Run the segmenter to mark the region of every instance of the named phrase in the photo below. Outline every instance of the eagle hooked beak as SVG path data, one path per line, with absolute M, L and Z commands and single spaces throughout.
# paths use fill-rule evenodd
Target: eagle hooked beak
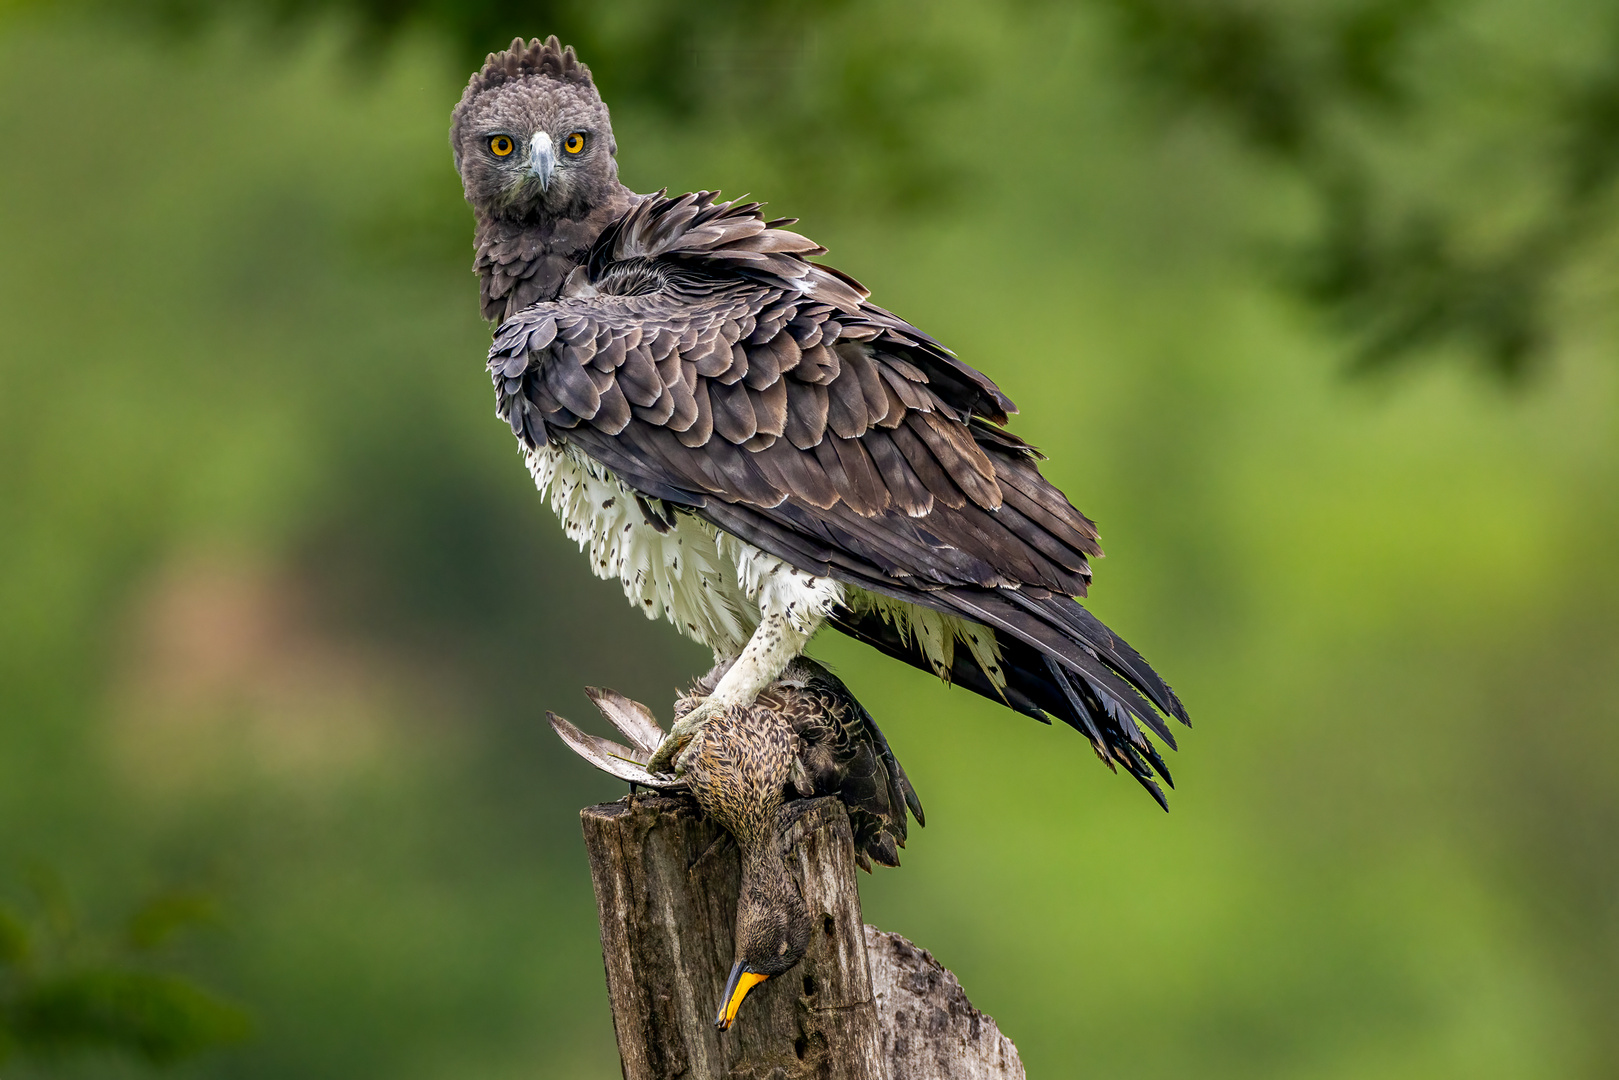
M 723 995 L 724 1003 L 715 1021 L 716 1027 L 722 1031 L 727 1030 L 733 1023 L 743 1000 L 752 988 L 770 977 L 769 976 L 744 970 L 744 961 L 737 961 L 731 970 Z
M 537 178 L 542 192 L 548 189 L 549 182 L 555 167 L 556 160 L 550 137 L 545 131 L 535 132 L 532 138 L 529 172 Z

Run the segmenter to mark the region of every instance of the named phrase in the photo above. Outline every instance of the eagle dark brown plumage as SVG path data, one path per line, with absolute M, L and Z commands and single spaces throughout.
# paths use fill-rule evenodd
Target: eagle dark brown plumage
M 451 138 L 469 201 L 478 213 L 477 253 L 485 316 L 500 322 L 488 359 L 500 416 L 509 423 L 570 534 L 591 549 L 597 573 L 621 578 L 630 597 L 738 663 L 715 690 L 716 706 L 752 699 L 823 620 L 886 653 L 1045 722 L 1053 714 L 1085 735 L 1105 763 L 1123 768 L 1164 804 L 1155 776 L 1171 776 L 1143 727 L 1174 748 L 1167 717 L 1188 721 L 1181 701 L 1140 655 L 1081 606 L 1099 548 L 1095 525 L 1038 471 L 1039 454 L 1004 427 L 1015 406 L 995 384 L 922 331 L 873 303 L 854 279 L 811 261 L 825 250 L 760 212 L 759 204 L 722 202 L 715 193 L 636 195 L 619 184 L 609 117 L 583 65 L 552 38 L 492 55 L 456 108 Z M 717 572 L 685 567 L 671 537 L 711 544 L 720 557 Z M 525 164 L 496 157 L 502 137 L 531 147 Z M 550 159 L 557 138 L 583 146 L 575 159 Z M 730 611 L 740 619 L 743 642 L 716 630 Z

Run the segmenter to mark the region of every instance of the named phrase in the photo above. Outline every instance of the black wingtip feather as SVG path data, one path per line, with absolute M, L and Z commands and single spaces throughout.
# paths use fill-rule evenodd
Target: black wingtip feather
M 1164 812 L 1168 813 L 1170 808 L 1164 793 L 1157 783 L 1149 777 L 1137 774 L 1133 774 L 1137 780 L 1155 800 Z
M 1104 764 L 1117 771 L 1119 766 L 1136 778 L 1161 805 L 1168 806 L 1163 792 L 1153 780 L 1155 772 L 1171 789 L 1175 785 L 1162 755 L 1134 721 L 1139 718 L 1172 749 L 1176 748 L 1172 733 L 1148 702 L 1135 693 L 1139 688 L 1128 674 L 1112 668 L 1082 643 L 1080 654 L 1068 655 L 1020 639 L 996 628 L 1007 686 L 998 690 L 965 649 L 957 650 L 949 681 L 1048 724 L 1053 714 L 1087 738 Z M 932 670 L 914 641 L 908 641 L 877 613 L 838 608 L 829 619 L 837 629 L 923 671 Z M 1013 617 L 1023 614 L 1013 607 L 1003 614 Z M 921 821 L 920 806 L 912 805 L 913 814 Z
M 1164 713 L 1190 726 L 1189 714 L 1173 690 L 1134 648 L 1110 629 L 1085 607 L 1064 597 L 1054 596 L 1041 599 L 1010 592 L 1008 599 L 1032 615 L 1067 632 L 1094 653 L 1144 694 Z

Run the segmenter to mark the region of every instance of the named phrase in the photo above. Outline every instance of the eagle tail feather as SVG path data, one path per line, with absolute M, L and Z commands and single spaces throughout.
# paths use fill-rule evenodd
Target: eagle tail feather
M 997 687 L 967 649 L 956 650 L 947 681 L 1048 724 L 1054 715 L 1086 737 L 1104 764 L 1127 772 L 1166 810 L 1167 800 L 1155 776 L 1172 788 L 1174 782 L 1162 755 L 1138 724 L 1144 724 L 1172 750 L 1177 744 L 1157 710 L 1188 723 L 1181 702 L 1134 649 L 1068 597 L 1027 598 L 999 590 L 951 589 L 914 595 L 909 599 L 988 627 L 995 635 L 1006 685 Z M 829 619 L 839 630 L 921 670 L 933 672 L 933 666 L 920 644 L 873 611 L 839 608 Z M 1064 608 L 1084 613 L 1074 619 Z

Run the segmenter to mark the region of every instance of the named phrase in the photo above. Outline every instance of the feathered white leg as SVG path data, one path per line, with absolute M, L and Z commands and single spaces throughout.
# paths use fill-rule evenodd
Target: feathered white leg
M 808 574 L 722 533 L 722 541 L 736 545 L 739 586 L 759 603 L 760 623 L 732 665 L 705 700 L 675 724 L 648 764 L 649 772 L 668 771 L 680 749 L 703 724 L 731 707 L 752 704 L 760 692 L 778 677 L 787 664 L 800 655 L 829 612 L 842 598 L 842 587 L 830 579 Z
M 735 661 L 703 702 L 676 722 L 648 764 L 650 772 L 667 772 L 677 753 L 702 725 L 733 706 L 752 704 L 760 692 L 778 677 L 787 664 L 800 655 L 812 634 L 798 631 L 784 612 L 766 612 L 760 624 Z

